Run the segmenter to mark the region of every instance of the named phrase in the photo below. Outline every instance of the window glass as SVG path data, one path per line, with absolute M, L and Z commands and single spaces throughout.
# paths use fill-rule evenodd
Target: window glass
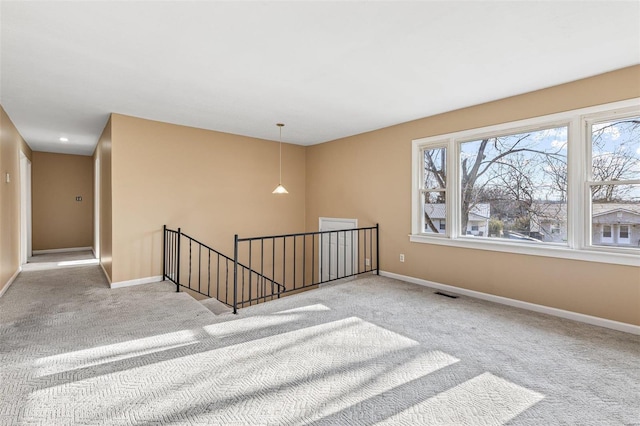
M 429 191 L 424 193 L 424 213 L 423 217 L 424 221 L 423 228 L 424 232 L 429 233 L 444 233 L 445 229 L 444 224 L 446 220 L 446 195 L 444 191 Z
M 432 149 L 426 149 L 423 151 L 424 161 L 424 188 L 429 189 L 446 188 L 446 148 L 436 148 Z
M 611 181 L 634 180 L 640 179 L 640 116 L 621 120 L 598 123 L 592 125 L 592 167 L 593 181 Z M 601 199 L 609 199 L 616 196 L 616 188 L 602 187 L 603 190 L 610 190 L 614 192 L 603 192 L 594 194 L 594 198 Z
M 560 232 L 551 232 L 559 224 L 566 229 L 567 223 L 566 204 L 567 198 L 567 126 L 552 128 L 487 138 L 461 143 L 460 154 L 461 229 L 463 234 L 530 242 L 563 242 Z
M 446 147 L 435 147 L 437 148 L 423 149 L 422 154 L 423 182 L 423 200 L 422 204 L 423 208 L 423 217 L 422 230 L 426 233 L 440 234 L 445 235 L 445 228 L 444 224 L 447 216 L 446 199 L 447 178 L 446 171 Z
M 640 178 L 640 117 L 631 117 L 591 124 L 591 168 L 592 178 L 589 186 L 591 199 L 591 225 L 592 245 L 627 246 L 640 247 L 640 186 L 637 182 Z M 618 229 L 614 234 L 613 229 Z

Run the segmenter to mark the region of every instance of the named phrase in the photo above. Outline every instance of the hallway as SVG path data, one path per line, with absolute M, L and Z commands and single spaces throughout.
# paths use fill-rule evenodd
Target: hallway
M 431 289 L 372 275 L 244 309 L 237 315 L 216 315 L 166 282 L 110 290 L 99 265 L 23 271 L 0 301 L 0 425 L 30 424 L 57 425 L 69 424 L 206 424 L 210 425 L 303 424 L 349 425 L 396 424 L 631 424 L 640 417 L 637 399 L 640 389 L 640 337 L 464 297 L 450 299 L 435 295 Z

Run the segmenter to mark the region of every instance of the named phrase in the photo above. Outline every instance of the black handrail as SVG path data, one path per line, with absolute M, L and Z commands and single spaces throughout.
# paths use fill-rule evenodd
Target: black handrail
M 163 226 L 163 277 L 173 282 L 178 293 L 181 287 L 208 297 L 212 297 L 232 308 L 234 313 L 240 308 L 278 298 L 283 294 L 296 291 L 341 279 L 371 272 L 379 273 L 379 225 L 375 226 L 340 230 L 287 234 L 245 238 L 234 237 L 234 258 L 230 257 L 182 232 L 180 228 L 173 230 Z M 188 257 L 181 250 L 183 238 L 188 245 Z M 203 279 L 207 285 L 203 289 Z

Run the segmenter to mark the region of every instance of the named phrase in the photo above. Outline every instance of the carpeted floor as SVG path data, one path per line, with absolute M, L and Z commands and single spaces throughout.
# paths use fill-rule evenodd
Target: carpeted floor
M 175 293 L 172 284 L 160 283 L 110 290 L 98 265 L 23 272 L 0 300 L 0 424 L 56 424 L 315 425 L 409 425 L 436 424 L 465 425 L 640 424 L 640 337 L 464 297 L 451 299 L 436 295 L 430 289 L 372 275 L 241 310 L 240 315 L 215 315 L 184 293 Z

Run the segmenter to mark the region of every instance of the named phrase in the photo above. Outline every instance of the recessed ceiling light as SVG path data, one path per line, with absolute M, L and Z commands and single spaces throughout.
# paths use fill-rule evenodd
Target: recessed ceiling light
M 61 137 L 58 139 L 62 142 L 67 142 L 70 140 L 66 137 Z

